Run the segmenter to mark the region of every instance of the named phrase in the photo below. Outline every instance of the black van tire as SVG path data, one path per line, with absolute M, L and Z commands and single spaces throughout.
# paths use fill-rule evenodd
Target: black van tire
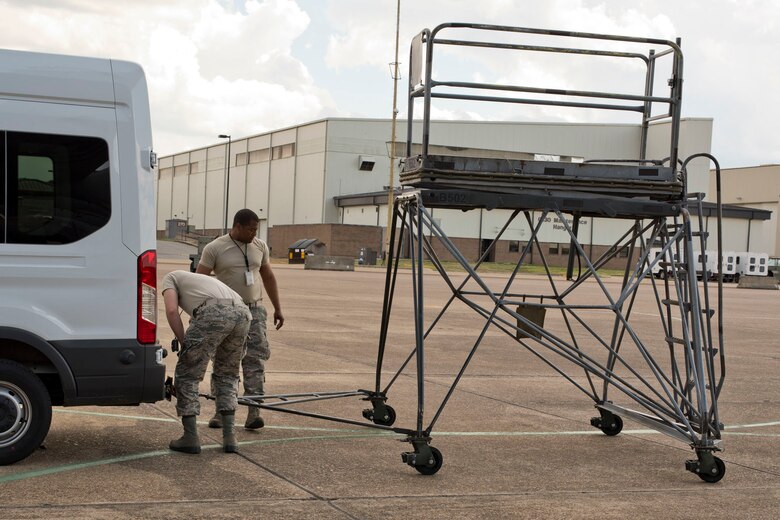
M 12 464 L 30 455 L 42 444 L 49 430 L 52 416 L 52 409 L 50 396 L 43 382 L 30 370 L 17 362 L 8 360 L 0 360 L 0 465 Z

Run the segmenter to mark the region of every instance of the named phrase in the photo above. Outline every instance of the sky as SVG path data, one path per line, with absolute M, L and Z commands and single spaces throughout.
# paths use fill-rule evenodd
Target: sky
M 155 149 L 162 156 L 219 142 L 218 133 L 239 138 L 327 117 L 391 118 L 393 107 L 393 81 L 390 64 L 394 61 L 397 0 L 68 0 L 0 0 L 0 48 L 115 58 L 136 62 L 144 66 L 149 87 Z M 712 151 L 724 168 L 780 163 L 780 105 L 775 98 L 780 94 L 780 0 L 401 0 L 398 99 L 399 116 L 406 117 L 410 40 L 423 29 L 447 22 L 464 22 L 643 37 L 670 40 L 680 37 L 684 58 L 683 117 L 714 118 Z M 540 53 L 444 49 L 435 56 L 434 77 L 448 80 L 636 93 L 643 87 L 641 70 L 632 62 L 609 65 L 600 57 L 564 62 Z M 585 121 L 637 122 L 636 115 L 605 111 L 435 100 L 431 114 L 438 119 Z M 453 33 L 449 36 L 476 39 L 471 33 Z M 667 79 L 659 73 L 657 94 Z M 541 43 L 509 39 L 513 43 Z

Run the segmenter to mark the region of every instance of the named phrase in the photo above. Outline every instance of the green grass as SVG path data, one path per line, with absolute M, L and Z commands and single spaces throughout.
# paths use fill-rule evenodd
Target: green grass
M 504 262 L 484 262 L 478 269 L 478 273 L 511 273 L 516 267 L 516 263 Z M 523 265 L 520 269 L 520 273 L 525 274 L 530 274 L 545 275 L 545 268 L 541 265 Z M 452 261 L 442 261 L 441 263 L 445 270 L 449 272 L 465 272 L 465 270 L 458 262 Z M 623 276 L 623 270 L 615 269 L 601 269 L 598 273 L 602 276 Z M 567 268 L 550 266 L 549 269 L 553 276 L 565 276 Z M 412 264 L 410 259 L 400 259 L 399 264 L 399 268 L 406 269 L 411 269 Z M 426 269 L 435 270 L 433 263 L 427 260 L 424 265 Z M 371 267 L 383 268 L 382 264 Z M 577 273 L 576 265 L 575 267 L 575 278 Z
M 484 262 L 478 269 L 478 273 L 503 273 L 510 274 L 515 268 L 516 264 L 509 262 Z M 532 274 L 544 276 L 545 272 L 544 266 L 540 265 L 523 265 L 520 269 L 520 273 L 525 274 Z M 447 272 L 465 272 L 465 270 L 458 262 L 450 260 L 451 261 L 441 261 L 442 265 Z M 623 277 L 623 269 L 602 269 L 598 271 L 600 276 L 614 276 Z M 549 269 L 552 275 L 563 277 L 566 273 L 566 268 L 550 266 Z M 399 269 L 412 269 L 412 263 L 410 259 L 400 259 L 399 264 Z M 287 258 L 271 258 L 271 262 L 275 264 L 288 264 Z M 384 270 L 385 266 L 379 260 L 377 265 L 372 266 L 368 265 L 358 267 L 372 268 L 380 270 Z M 425 261 L 424 265 L 427 270 L 435 271 L 436 269 L 431 261 Z M 575 279 L 577 274 L 577 269 L 575 264 Z M 587 270 L 583 266 L 583 273 Z M 355 265 L 358 266 L 356 259 Z

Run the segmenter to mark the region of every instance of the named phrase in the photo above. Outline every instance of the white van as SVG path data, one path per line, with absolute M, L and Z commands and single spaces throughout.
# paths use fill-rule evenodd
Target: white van
M 36 450 L 48 433 L 53 405 L 126 405 L 159 401 L 163 396 L 164 352 L 157 341 L 156 282 L 155 169 L 147 88 L 144 73 L 138 65 L 122 61 L 0 50 L 0 464 L 14 463 Z

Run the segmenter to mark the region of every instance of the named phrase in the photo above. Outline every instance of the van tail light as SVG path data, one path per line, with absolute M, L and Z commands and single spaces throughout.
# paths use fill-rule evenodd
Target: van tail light
M 145 252 L 138 257 L 137 280 L 138 301 L 137 306 L 137 341 L 142 344 L 156 344 L 157 316 L 157 296 L 156 291 L 157 285 L 156 250 L 150 250 Z

